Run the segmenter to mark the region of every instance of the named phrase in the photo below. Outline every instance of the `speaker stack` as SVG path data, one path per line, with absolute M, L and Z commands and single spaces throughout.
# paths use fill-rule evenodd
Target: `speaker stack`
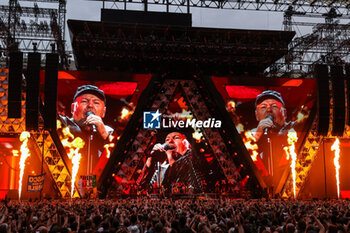
M 23 53 L 19 52 L 13 52 L 9 54 L 10 59 L 9 64 L 9 72 L 8 93 L 8 117 L 11 118 L 21 118 L 21 96 L 22 92 L 21 87 L 22 87 L 21 83 L 22 79 L 23 56 Z
M 40 80 L 41 58 L 41 53 L 28 53 L 28 62 L 26 79 L 27 83 L 26 96 L 26 130 L 38 130 L 39 122 L 39 96 Z
M 345 125 L 345 118 L 346 114 L 345 109 L 345 91 L 344 78 L 343 67 L 339 65 L 333 65 L 335 66 L 331 66 L 331 81 L 332 85 L 333 107 L 333 115 L 332 113 L 333 120 L 332 135 L 335 136 L 343 136 Z
M 45 83 L 45 88 L 44 111 L 44 128 L 48 130 L 55 130 L 57 127 L 57 115 L 56 117 L 57 111 L 57 92 L 58 70 L 58 66 L 59 58 L 58 54 L 54 53 L 51 53 L 46 55 L 46 60 Z
M 327 136 L 329 127 L 330 108 L 329 89 L 329 84 L 328 69 L 327 65 L 320 64 L 316 64 L 314 68 L 314 75 L 316 79 L 317 85 L 317 113 L 319 118 L 318 121 L 317 131 L 317 135 L 322 136 Z

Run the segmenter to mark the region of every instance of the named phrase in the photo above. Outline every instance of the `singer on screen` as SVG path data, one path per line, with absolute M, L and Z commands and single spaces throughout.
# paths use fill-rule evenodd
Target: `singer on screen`
M 272 90 L 267 90 L 258 95 L 255 102 L 255 116 L 258 123 L 257 127 L 251 130 L 257 142 L 259 149 L 259 155 L 265 166 L 267 173 L 262 174 L 266 176 L 279 176 L 281 169 L 288 165 L 288 161 L 286 161 L 284 154 L 283 147 L 288 145 L 287 140 L 287 136 L 288 130 L 294 127 L 294 122 L 287 122 L 287 113 L 285 104 L 280 93 Z M 273 185 L 273 180 L 272 178 L 269 185 Z
M 104 149 L 104 145 L 108 140 L 108 136 L 114 132 L 112 128 L 104 124 L 103 119 L 106 112 L 106 98 L 104 92 L 97 87 L 92 85 L 85 85 L 78 87 L 73 99 L 73 103 L 71 105 L 71 109 L 72 117 L 70 117 L 59 115 L 59 119 L 64 127 L 68 126 L 74 137 L 79 137 L 83 139 L 85 143 L 82 153 L 82 158 L 80 162 L 81 166 L 79 169 L 79 175 L 92 175 L 93 169 L 102 153 Z
M 193 158 L 190 144 L 184 135 L 178 132 L 172 132 L 167 135 L 163 144 L 158 143 L 154 145 L 147 160 L 142 173 L 139 178 L 139 185 L 143 186 L 143 188 L 151 188 L 155 186 L 162 187 L 164 188 L 166 192 L 171 192 L 171 185 L 177 183 L 181 183 L 185 185 L 194 187 L 196 192 L 200 192 L 202 188 L 200 184 L 199 176 L 199 171 L 195 167 L 193 163 Z

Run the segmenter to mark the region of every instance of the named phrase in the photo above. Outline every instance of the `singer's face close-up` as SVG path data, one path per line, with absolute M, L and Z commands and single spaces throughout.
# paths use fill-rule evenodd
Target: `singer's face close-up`
M 87 117 L 86 113 L 90 111 L 91 112 L 95 115 L 99 116 L 103 118 L 105 114 L 105 105 L 103 100 L 92 94 L 84 94 L 79 96 L 78 96 L 75 101 L 72 105 L 71 107 L 72 111 L 72 115 L 75 121 L 77 122 L 81 121 Z
M 184 135 L 180 133 L 176 132 L 175 132 L 168 134 L 164 142 L 170 146 L 174 147 L 173 151 L 177 153 L 182 154 L 187 151 L 188 148 L 186 146 L 184 142 L 185 138 L 186 139 Z
M 267 99 L 263 101 L 256 107 L 256 117 L 258 121 L 259 121 L 268 117 L 268 116 L 272 116 L 273 118 L 274 123 L 281 126 L 285 123 L 286 117 L 286 111 L 282 103 L 274 99 Z

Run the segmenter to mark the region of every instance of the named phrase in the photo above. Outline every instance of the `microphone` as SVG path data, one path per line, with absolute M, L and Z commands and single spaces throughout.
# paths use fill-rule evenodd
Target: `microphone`
M 92 130 L 95 134 L 97 131 L 96 126 L 93 124 L 91 126 L 92 128 Z M 86 111 L 86 116 L 89 117 L 91 115 L 95 115 L 93 112 L 89 111 L 87 113 Z
M 175 147 L 170 145 L 166 143 L 165 143 L 161 145 L 163 146 L 163 148 L 165 151 L 173 149 L 175 149 Z
M 162 145 L 162 146 L 165 151 L 173 149 L 175 149 L 175 147 L 170 145 L 166 143 L 165 143 L 163 144 Z M 156 150 L 153 150 L 149 153 L 152 155 L 155 151 Z
M 264 135 L 267 135 L 270 129 L 271 128 L 267 127 L 264 129 Z M 273 116 L 270 115 L 265 118 L 265 119 L 269 119 L 273 121 Z

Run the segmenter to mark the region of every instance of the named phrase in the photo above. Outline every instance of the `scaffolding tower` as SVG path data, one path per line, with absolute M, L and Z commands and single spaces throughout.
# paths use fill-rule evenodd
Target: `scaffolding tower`
M 34 52 L 47 53 L 57 49 L 57 51 L 60 55 L 61 67 L 67 67 L 67 58 L 65 46 L 65 32 L 66 10 L 66 0 L 9 0 L 8 5 L 0 5 L 0 50 L 1 54 L 0 59 L 0 65 L 4 66 L 8 66 L 8 57 L 10 52 L 19 51 L 24 52 L 25 56 L 24 63 L 26 63 L 26 54 L 29 52 Z

